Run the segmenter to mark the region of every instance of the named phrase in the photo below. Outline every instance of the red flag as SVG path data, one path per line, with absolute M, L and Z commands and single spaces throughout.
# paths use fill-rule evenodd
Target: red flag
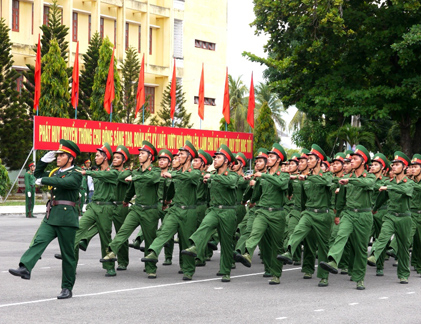
M 253 73 L 252 72 L 249 99 L 248 108 L 247 121 L 252 128 L 254 129 L 254 118 L 255 100 L 254 90 L 253 77 Z
M 140 109 L 145 103 L 145 96 L 144 77 L 145 74 L 144 69 L 144 53 L 143 55 L 140 72 L 139 76 L 139 80 L 138 85 L 136 97 L 136 104 L 135 119 L 137 116 L 137 114 Z
M 35 87 L 34 104 L 34 108 L 33 106 L 34 111 L 38 111 L 39 107 L 39 102 L 41 94 L 41 53 L 40 38 L 40 34 L 39 36 L 37 50 L 36 60 L 35 65 L 35 70 L 34 79 Z
M 110 64 L 108 75 L 105 92 L 104 99 L 104 108 L 107 112 L 109 114 L 111 113 L 111 109 L 112 101 L 114 100 L 115 96 L 114 75 L 114 47 L 111 59 Z
M 172 120 L 174 117 L 176 102 L 176 62 L 174 58 L 174 63 L 172 80 L 171 87 L 171 109 L 170 114 Z
M 222 112 L 225 120 L 229 125 L 230 121 L 230 106 L 229 87 L 228 68 L 226 70 L 226 76 L 224 93 L 223 110 Z
M 200 84 L 199 89 L 199 95 L 198 110 L 198 114 L 201 119 L 204 120 L 204 98 L 205 100 L 204 91 L 204 65 L 202 62 L 202 68 Z
M 79 63 L 78 56 L 79 46 L 79 42 L 77 42 L 77 44 L 75 58 L 73 70 L 72 79 L 72 86 L 71 103 L 75 110 L 76 109 L 78 105 L 79 91 Z

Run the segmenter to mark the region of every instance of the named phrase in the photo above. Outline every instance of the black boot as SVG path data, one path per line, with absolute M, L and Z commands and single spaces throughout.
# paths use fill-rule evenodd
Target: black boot
M 31 276 L 29 271 L 25 266 L 21 265 L 20 265 L 18 269 L 9 269 L 9 273 L 10 273 L 15 276 L 19 276 L 23 279 L 25 279 L 29 280 Z
M 57 299 L 67 299 L 72 297 L 72 291 L 66 288 L 63 288 L 61 292 L 57 297 Z

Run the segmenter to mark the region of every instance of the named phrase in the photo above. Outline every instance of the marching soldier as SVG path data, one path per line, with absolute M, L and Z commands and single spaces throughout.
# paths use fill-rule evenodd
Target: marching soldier
M 221 248 L 220 271 L 223 275 L 221 282 L 230 282 L 230 276 L 232 261 L 232 251 L 233 237 L 236 227 L 236 191 L 238 178 L 236 174 L 228 169 L 231 163 L 236 163 L 235 157 L 224 143 L 215 154 L 214 166 L 217 171 L 215 174 L 206 174 L 203 179 L 210 186 L 210 205 L 207 211 L 206 215 L 198 229 L 190 237 L 190 241 L 193 245 L 189 248 L 182 250 L 182 254 L 188 255 L 194 257 L 198 255 L 204 254 L 207 243 L 213 232 L 217 229 L 221 243 Z
M 33 162 L 29 164 L 29 170 L 25 173 L 24 177 L 25 185 L 25 195 L 26 217 L 28 218 L 37 218 L 33 214 L 34 205 L 35 201 L 35 180 L 36 180 L 34 176 L 35 166 L 35 162 L 34 164 Z
M 412 241 L 413 243 L 411 259 L 411 265 L 413 265 L 417 273 L 421 275 L 421 154 L 415 154 L 412 159 L 411 162 L 412 175 L 414 183 L 414 187 L 413 196 L 410 203 L 412 222 L 412 229 L 411 233 L 413 238 Z
M 376 177 L 366 171 L 365 165 L 371 162 L 370 156 L 368 151 L 363 145 L 357 145 L 355 152 L 353 153 L 351 162 L 353 171 L 350 175 L 339 180 L 340 185 L 348 185 L 345 187 L 341 187 L 337 198 L 336 209 L 335 224 L 340 224 L 337 236 L 334 243 L 330 249 L 328 255 L 328 262 L 322 261 L 319 265 L 324 269 L 334 274 L 338 274 L 338 264 L 342 256 L 345 246 L 349 239 L 351 249 L 350 260 L 353 266 L 351 275 L 352 281 L 357 282 L 357 290 L 365 290 L 364 281 L 366 269 L 366 262 L 367 248 L 373 222 L 371 211 L 372 203 L 371 199 Z
M 78 215 L 76 204 L 79 198 L 79 190 L 82 179 L 82 175 L 74 170 L 75 160 L 80 151 L 77 145 L 71 141 L 61 139 L 58 151 L 51 151 L 45 154 L 38 163 L 34 174 L 37 179 L 35 184 L 52 186 L 51 193 L 52 191 L 51 200 L 48 202 L 46 215 L 37 232 L 34 242 L 30 248 L 25 252 L 21 258 L 18 269 L 8 269 L 12 275 L 19 276 L 23 279 L 30 279 L 32 270 L 44 251 L 52 240 L 57 237 L 63 258 L 62 265 L 62 291 L 56 298 L 61 299 L 72 298 L 72 290 L 75 282 L 76 262 L 74 251 L 74 246 L 75 234 L 78 227 Z M 57 169 L 49 176 L 49 172 L 44 172 L 49 163 L 53 162 L 57 157 Z
M 374 214 L 384 203 L 388 202 L 387 209 L 387 213 L 384 217 L 379 237 L 372 246 L 371 255 L 367 260 L 368 265 L 372 266 L 376 266 L 376 262 L 385 248 L 390 238 L 394 234 L 398 244 L 398 249 L 397 254 L 399 261 L 397 268 L 397 273 L 401 284 L 407 284 L 410 273 L 409 264 L 409 253 L 410 241 L 408 237 L 410 234 L 412 225 L 410 207 L 410 200 L 413 194 L 413 185 L 405 175 L 405 171 L 410 163 L 410 159 L 402 152 L 398 151 L 394 154 L 394 159 L 392 162 L 392 169 L 395 176 L 392 180 L 379 188 L 380 193 L 373 209 Z
M 330 188 L 332 185 L 332 176 L 321 171 L 321 162 L 327 158 L 324 152 L 318 145 L 313 144 L 311 150 L 308 154 L 308 166 L 311 171 L 309 175 L 300 175 L 299 180 L 304 181 L 302 193 L 302 214 L 299 222 L 289 240 L 287 250 L 284 254 L 278 255 L 278 260 L 291 264 L 293 263 L 292 257 L 300 243 L 311 233 L 315 235 L 318 247 L 318 257 L 319 265 L 321 261 L 327 261 L 328 243 L 331 231 L 332 218 L 329 212 L 330 202 Z M 321 279 L 318 285 L 320 287 L 324 287 L 328 286 L 328 272 L 319 266 L 317 271 L 317 276 Z

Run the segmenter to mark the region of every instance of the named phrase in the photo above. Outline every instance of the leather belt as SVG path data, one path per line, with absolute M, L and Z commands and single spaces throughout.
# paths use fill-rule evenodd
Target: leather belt
M 134 205 L 143 209 L 143 210 L 156 209 L 157 209 L 158 206 L 156 204 L 154 205 L 146 205 L 136 204 Z
M 185 205 L 174 204 L 174 206 L 175 206 L 184 210 L 191 209 L 196 209 L 196 205 L 185 206 Z
M 352 211 L 357 213 L 362 212 L 370 212 L 373 210 L 370 208 L 358 208 L 360 209 L 352 208 L 347 208 L 348 211 Z
M 114 202 L 107 202 L 97 201 L 93 201 L 91 202 L 97 205 L 114 205 Z
M 197 201 L 197 205 L 206 205 L 207 203 L 207 201 Z
M 113 204 L 116 205 L 122 205 L 123 203 L 123 201 L 113 201 Z
M 293 206 L 294 209 L 298 211 L 301 211 L 301 208 L 297 206 Z
M 46 218 L 49 219 L 50 212 L 52 207 L 54 206 L 63 205 L 75 207 L 76 205 L 76 203 L 71 201 L 61 200 L 48 200 L 47 204 L 46 205 Z
M 379 208 L 377 209 L 380 210 L 387 210 L 387 205 L 384 205 Z
M 329 213 L 329 209 L 320 209 L 306 208 L 307 211 L 310 211 L 316 213 Z
M 260 209 L 263 209 L 269 211 L 281 211 L 285 209 L 282 207 L 280 208 L 266 207 L 259 206 Z
M 401 213 L 389 212 L 391 214 L 397 217 L 410 216 L 410 212 Z
M 236 206 L 232 206 L 220 205 L 215 205 L 211 206 L 211 208 L 226 209 L 236 209 Z
M 158 201 L 160 202 L 159 203 L 163 204 L 164 202 L 164 200 L 162 199 Z
M 411 211 L 412 213 L 421 214 L 421 210 L 413 209 L 411 209 Z

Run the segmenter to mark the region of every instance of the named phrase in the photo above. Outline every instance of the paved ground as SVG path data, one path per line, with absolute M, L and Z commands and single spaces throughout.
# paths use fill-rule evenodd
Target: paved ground
M 100 254 L 98 237 L 93 239 L 87 252 L 81 252 L 73 298 L 68 300 L 58 300 L 54 297 L 60 292 L 61 272 L 61 263 L 52 256 L 58 252 L 57 240 L 49 246 L 33 271 L 31 280 L 27 281 L 10 275 L 7 269 L 17 267 L 21 255 L 26 249 L 41 220 L 41 215 L 36 219 L 27 219 L 22 215 L 6 215 L 2 213 L 0 217 L 0 323 L 135 323 L 161 323 L 165 322 L 202 323 L 394 323 L 421 323 L 421 277 L 412 271 L 409 285 L 399 285 L 396 275 L 396 268 L 392 267 L 392 261 L 386 262 L 385 277 L 376 277 L 374 268 L 367 268 L 366 291 L 356 291 L 354 282 L 350 282 L 347 275 L 331 275 L 328 288 L 317 288 L 318 279 L 304 280 L 298 266 L 286 266 L 279 286 L 270 286 L 267 279 L 262 277 L 263 267 L 256 254 L 251 268 L 245 268 L 240 264 L 233 270 L 231 283 L 222 283 L 215 275 L 218 270 L 219 253 L 203 268 L 198 268 L 192 282 L 182 282 L 177 263 L 167 267 L 159 266 L 157 280 L 146 279 L 139 251 L 131 251 L 131 262 L 127 271 L 121 272 L 115 278 L 106 278 L 99 262 Z

